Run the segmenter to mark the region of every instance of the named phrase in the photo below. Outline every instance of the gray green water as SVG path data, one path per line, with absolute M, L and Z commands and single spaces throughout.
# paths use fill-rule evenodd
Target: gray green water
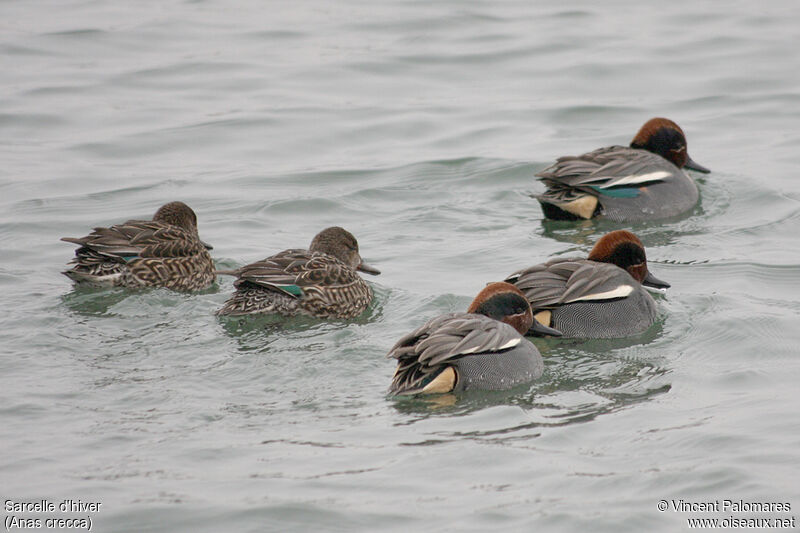
M 33 0 L 0 3 L 0 295 L 0 496 L 4 501 L 101 502 L 100 512 L 34 515 L 4 511 L 3 517 L 92 516 L 95 531 L 133 532 L 216 531 L 683 531 L 690 517 L 788 517 L 800 514 L 799 315 L 800 125 L 800 5 L 795 2 L 487 2 L 479 1 L 118 2 Z M 671 283 L 657 325 L 638 338 L 603 342 L 541 341 L 547 369 L 540 382 L 508 393 L 400 403 L 384 396 L 393 368 L 384 355 L 395 340 L 435 314 L 463 309 L 486 282 L 559 254 L 585 254 L 612 223 L 545 223 L 531 194 L 542 188 L 531 176 L 557 157 L 628 140 L 652 116 L 670 116 L 686 130 L 691 156 L 714 172 L 698 178 L 702 203 L 685 218 L 630 227 L 643 238 L 654 274 Z M 307 242 L 323 227 L 340 224 L 358 236 L 364 258 L 382 270 L 373 307 L 359 320 L 277 324 L 221 322 L 212 314 L 233 289 L 230 278 L 201 294 L 75 290 L 60 272 L 74 250 L 59 237 L 84 235 L 91 227 L 150 216 L 160 204 L 177 198 L 194 207 L 220 267 L 234 267 Z M 793 510 L 763 514 L 659 512 L 661 500 L 789 502 Z

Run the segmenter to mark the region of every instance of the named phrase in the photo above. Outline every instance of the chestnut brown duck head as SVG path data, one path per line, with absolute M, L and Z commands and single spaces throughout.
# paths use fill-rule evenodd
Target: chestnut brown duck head
M 669 288 L 670 284 L 660 280 L 651 274 L 648 269 L 646 256 L 644 247 L 640 239 L 634 234 L 625 230 L 616 230 L 605 235 L 596 243 L 587 259 L 594 261 L 614 264 L 626 271 L 636 280 L 643 285 L 657 289 L 664 289 Z
M 524 294 L 512 284 L 504 282 L 494 282 L 486 286 L 473 300 L 467 311 L 469 313 L 481 314 L 513 326 L 521 335 L 556 336 L 561 336 L 561 332 L 543 325 L 534 318 L 530 305 Z
M 642 126 L 630 144 L 631 148 L 646 150 L 659 155 L 675 164 L 679 168 L 684 168 L 704 173 L 711 173 L 709 169 L 693 161 L 687 152 L 687 143 L 683 130 L 674 122 L 665 118 L 657 117 L 649 120 Z

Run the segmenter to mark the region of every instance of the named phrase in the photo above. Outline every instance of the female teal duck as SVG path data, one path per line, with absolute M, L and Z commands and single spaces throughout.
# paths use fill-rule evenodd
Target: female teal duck
M 546 191 L 537 197 L 546 218 L 561 220 L 587 219 L 601 217 L 616 221 L 637 221 L 675 216 L 692 209 L 697 203 L 699 196 L 696 183 L 681 169 L 685 168 L 708 174 L 708 169 L 694 162 L 687 153 L 687 143 L 683 132 L 677 124 L 665 118 L 653 118 L 644 124 L 628 147 L 616 146 L 606 147 L 575 157 L 560 157 L 556 163 L 536 175 L 548 186 Z
M 658 289 L 667 289 L 670 285 L 654 277 L 648 270 L 644 248 L 640 240 L 631 232 L 619 230 L 603 236 L 596 244 L 587 258 L 559 258 L 512 273 L 505 281 L 514 285 L 524 293 L 532 308 L 537 320 L 562 332 L 565 337 L 590 338 L 619 338 L 644 332 L 655 321 L 657 314 L 655 301 L 642 285 Z
M 233 275 L 238 278 L 234 284 L 236 291 L 217 313 L 218 315 L 279 314 L 286 316 L 305 315 L 321 318 L 353 318 L 362 313 L 371 301 L 373 295 L 370 286 L 358 275 L 357 270 L 375 275 L 380 274 L 379 270 L 364 263 L 359 254 L 358 243 L 352 234 L 340 227 L 329 227 L 315 236 L 308 250 L 298 249 L 289 249 L 267 258 L 232 271 L 219 271 L 220 274 Z
M 212 247 L 202 242 L 198 235 L 196 214 L 187 204 L 178 201 L 165 204 L 156 213 L 151 221 L 133 220 L 107 228 L 98 226 L 87 236 L 80 238 L 62 238 L 61 240 L 79 245 L 71 262 L 74 266 L 63 273 L 78 284 L 92 286 L 120 286 L 133 288 L 148 287 L 162 287 L 175 290 L 188 291 L 205 289 L 215 281 L 215 272 L 213 262 L 207 250 Z
M 559 331 L 541 325 L 534 318 L 530 306 L 521 291 L 512 285 L 503 282 L 490 284 L 478 294 L 465 313 L 450 313 L 432 319 L 413 332 L 403 337 L 393 347 L 386 356 L 398 360 L 389 392 L 395 395 L 406 395 L 456 392 L 476 389 L 491 390 L 504 390 L 539 378 L 543 371 L 542 357 L 536 347 L 522 336 L 529 331 L 544 335 L 560 335 Z

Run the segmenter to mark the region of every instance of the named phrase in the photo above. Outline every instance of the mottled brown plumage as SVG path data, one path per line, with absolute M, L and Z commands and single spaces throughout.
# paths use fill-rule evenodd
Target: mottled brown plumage
M 372 299 L 372 289 L 358 274 L 356 270 L 376 274 L 381 273 L 361 260 L 356 239 L 347 231 L 339 227 L 332 227 L 322 231 L 313 240 L 309 250 L 290 249 L 232 271 L 218 271 L 222 274 L 234 275 L 238 278 L 234 284 L 236 291 L 217 313 L 221 315 L 276 314 L 291 316 L 300 314 L 322 318 L 352 318 L 363 312 Z
M 63 273 L 78 283 L 93 286 L 163 287 L 175 290 L 198 290 L 210 286 L 215 280 L 214 266 L 206 245 L 198 237 L 196 214 L 184 202 L 170 202 L 159 209 L 151 221 L 133 220 L 109 227 L 97 227 L 87 236 L 80 238 L 62 238 L 61 240 L 79 245 L 71 262 L 74 266 Z

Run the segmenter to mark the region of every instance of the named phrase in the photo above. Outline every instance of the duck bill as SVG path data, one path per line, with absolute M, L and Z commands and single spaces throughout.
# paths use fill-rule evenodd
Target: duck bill
M 212 250 L 213 248 L 214 247 L 202 240 L 200 240 L 200 244 L 206 248 L 208 250 Z
M 654 276 L 648 271 L 647 275 L 642 282 L 642 285 L 648 288 L 659 290 L 665 290 L 671 287 L 670 284 L 659 279 Z
M 367 273 L 373 275 L 378 275 L 381 273 L 378 269 L 367 264 L 362 261 L 356 268 L 359 271 Z
M 690 158 L 687 153 L 687 160 L 684 166 L 684 168 L 707 174 L 711 172 L 709 169 L 697 163 Z
M 564 334 L 561 331 L 545 326 L 536 320 L 535 319 L 532 325 L 525 335 L 530 336 L 547 336 L 560 337 Z

